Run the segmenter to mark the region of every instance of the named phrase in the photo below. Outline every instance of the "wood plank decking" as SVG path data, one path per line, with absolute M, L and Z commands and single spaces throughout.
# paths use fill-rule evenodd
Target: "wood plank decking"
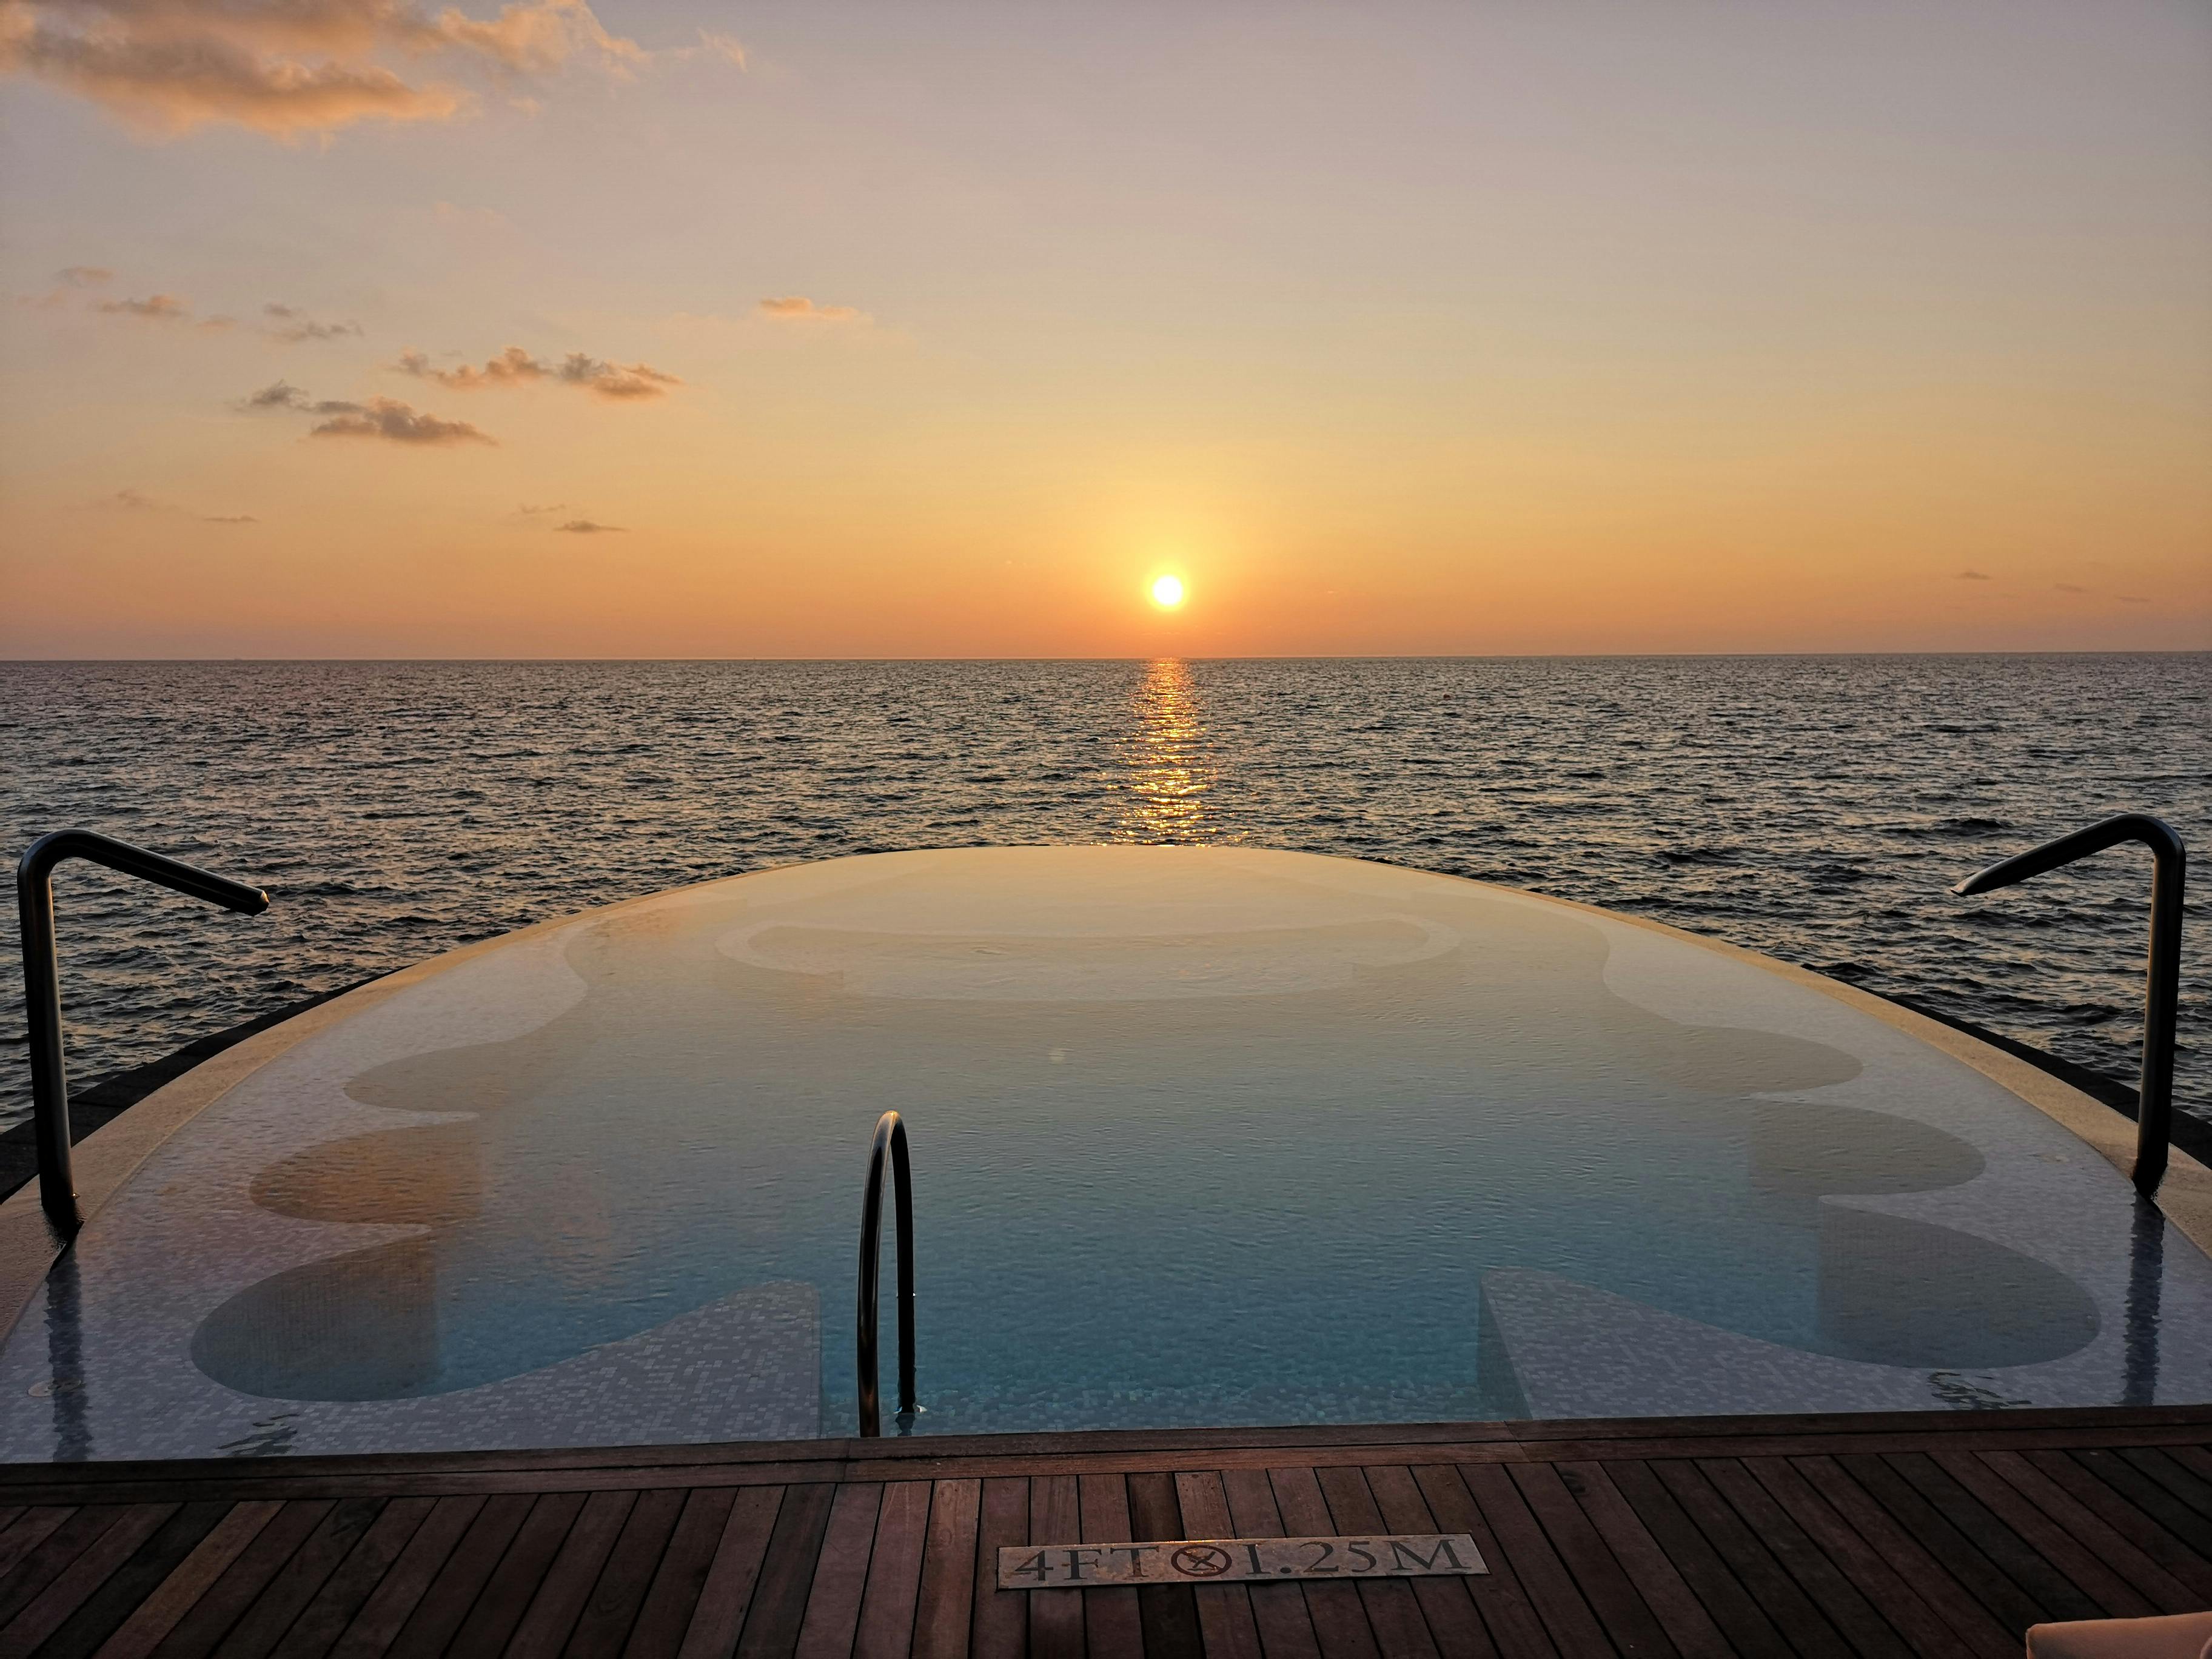
M 2212 1407 L 2155 1409 L 1196 1431 L 0 1468 L 0 1656 L 369 1656 L 806 1655 L 1519 1656 L 2016 1655 L 2033 1621 L 2212 1608 Z M 993 1566 L 1000 1544 L 1382 1532 L 1471 1532 L 1494 1571 L 1481 1578 L 998 1592 Z

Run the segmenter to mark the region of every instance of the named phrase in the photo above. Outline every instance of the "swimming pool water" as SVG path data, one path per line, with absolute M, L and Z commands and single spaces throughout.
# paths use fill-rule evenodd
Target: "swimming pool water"
M 878 1114 L 899 1109 L 915 1142 L 922 1431 L 1468 1419 L 1711 1401 L 1743 1409 L 2201 1397 L 2212 1374 L 2195 1338 L 2164 1334 L 2149 1370 L 2121 1326 L 2151 1273 L 2172 1334 L 2212 1294 L 2203 1256 L 2179 1236 L 2148 1233 L 2124 1178 L 2040 1112 L 1953 1057 L 1757 960 L 1571 905 L 1386 866 L 1251 850 L 1103 848 L 884 855 L 716 882 L 523 934 L 364 1004 L 265 1066 L 168 1144 L 79 1246 L 70 1310 L 102 1406 L 78 1425 L 95 1454 L 281 1418 L 315 1445 L 318 1425 L 497 1421 L 501 1397 L 663 1345 L 617 1385 L 579 1384 L 522 1444 L 623 1433 L 608 1417 L 707 1362 L 775 1368 L 820 1432 L 851 1431 L 855 1251 L 866 1150 Z M 0 1355 L 0 1383 L 53 1369 L 27 1318 Z M 777 1327 L 684 1322 L 780 1297 Z

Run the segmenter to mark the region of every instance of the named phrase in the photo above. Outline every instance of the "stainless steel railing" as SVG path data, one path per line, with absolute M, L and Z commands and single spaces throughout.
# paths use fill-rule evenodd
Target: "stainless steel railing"
M 2022 881 L 2081 860 L 2126 841 L 2138 841 L 2150 848 L 2154 860 L 2143 1036 L 2137 1103 L 2137 1149 L 2131 1178 L 2146 1198 L 2154 1194 L 2168 1165 L 2185 854 L 2179 835 L 2160 819 L 2143 813 L 2118 815 L 1991 866 L 1951 888 L 1959 896 L 1975 896 Z
M 918 1409 L 915 1401 L 915 1327 L 914 1234 L 911 1171 L 907 1134 L 898 1111 L 884 1112 L 874 1131 L 866 1187 L 859 1255 L 856 1352 L 860 1435 L 869 1437 L 880 1437 L 878 1286 L 882 1194 L 887 1153 L 893 1177 L 897 1252 L 896 1307 L 899 1350 L 898 1419 L 903 1431 Z
M 82 1224 L 76 1195 L 51 878 L 53 867 L 70 858 L 80 858 L 236 911 L 256 915 L 269 908 L 266 893 L 95 832 L 72 830 L 51 833 L 35 841 L 21 857 L 16 877 L 33 1103 L 34 1132 L 42 1206 L 52 1226 L 64 1237 L 73 1237 Z

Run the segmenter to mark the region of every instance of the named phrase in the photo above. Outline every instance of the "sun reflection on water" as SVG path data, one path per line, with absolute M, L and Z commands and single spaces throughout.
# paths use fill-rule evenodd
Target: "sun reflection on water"
M 1120 839 L 1138 842 L 1200 842 L 1215 839 L 1206 796 L 1216 781 L 1197 691 L 1187 663 L 1165 658 L 1151 663 L 1131 699 L 1136 729 L 1121 744 L 1127 775 Z

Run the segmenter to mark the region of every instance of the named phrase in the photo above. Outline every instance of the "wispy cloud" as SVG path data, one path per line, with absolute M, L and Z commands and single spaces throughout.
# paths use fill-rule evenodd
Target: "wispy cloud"
M 157 293 L 142 299 L 129 297 L 90 301 L 90 310 L 101 314 L 177 324 L 190 322 L 201 332 L 224 332 L 235 326 L 235 319 L 227 315 L 210 315 L 194 321 L 189 303 L 173 295 Z M 65 305 L 70 298 L 65 290 L 57 290 L 36 303 L 50 307 Z M 8 0 L 0 0 L 3 7 Z
M 1966 569 L 1957 573 L 1955 580 L 1970 581 L 1988 581 L 1994 580 L 1990 575 L 1974 569 Z
M 721 61 L 743 70 L 749 66 L 744 45 L 733 35 L 702 27 L 697 32 L 697 45 L 662 49 L 652 54 L 654 58 L 682 62 L 706 59 Z
M 263 314 L 269 319 L 264 331 L 288 343 L 362 336 L 364 332 L 357 322 L 322 322 L 301 309 L 275 302 L 264 305 Z
M 18 295 L 16 303 L 47 310 L 65 308 L 81 301 L 87 310 L 100 314 L 180 324 L 192 320 L 189 302 L 168 293 L 155 293 L 145 297 L 99 298 L 88 291 L 103 288 L 112 281 L 115 273 L 103 267 L 70 266 L 55 274 L 58 286 L 42 295 Z M 234 319 L 217 314 L 199 319 L 195 325 L 204 331 L 221 331 L 234 326 Z M 3 15 L 11 0 L 0 0 L 0 15 Z
M 495 440 L 470 422 L 447 420 L 419 411 L 401 401 L 379 397 L 362 401 L 316 399 L 300 388 L 279 380 L 242 400 L 238 407 L 248 411 L 290 411 L 319 417 L 309 436 L 371 439 L 417 447 L 466 443 L 495 444 Z
M 619 400 L 649 398 L 662 396 L 667 388 L 682 384 L 678 378 L 641 363 L 617 366 L 591 358 L 580 353 L 572 353 L 563 361 L 556 373 L 562 382 L 581 386 L 599 397 Z
M 2053 583 L 2054 591 L 2070 595 L 2106 599 L 2129 605 L 2147 605 L 2153 602 L 2148 597 L 2117 593 L 2107 594 L 2098 589 L 2083 585 L 2066 582 Z
M 126 488 L 115 492 L 102 504 L 116 509 L 137 514 L 176 514 L 188 516 L 204 523 L 229 526 L 258 524 L 258 520 L 251 514 L 208 514 L 149 497 L 135 489 Z
M 403 353 L 395 367 L 401 372 L 459 391 L 508 388 L 541 382 L 575 386 L 609 400 L 634 400 L 663 396 L 667 388 L 683 384 L 678 377 L 641 363 L 619 366 L 574 351 L 556 363 L 539 360 L 521 348 L 511 346 L 478 367 L 465 364 L 453 369 L 438 368 L 422 351 L 410 349 Z
M 518 516 L 534 517 L 565 510 L 565 502 L 543 505 L 523 504 L 517 507 Z
M 403 121 L 447 118 L 462 107 L 462 94 L 448 86 L 411 86 L 389 70 L 372 63 L 331 61 L 311 64 L 266 55 L 210 31 L 176 39 L 125 27 L 71 30 L 72 9 L 20 4 L 8 6 L 0 34 L 0 70 L 56 84 L 102 105 L 131 124 L 164 136 L 182 135 L 208 124 L 229 123 L 273 136 L 334 131 L 369 118 Z
M 804 295 L 762 298 L 757 307 L 758 313 L 778 321 L 804 324 L 866 324 L 872 319 L 866 314 L 850 306 L 819 304 Z
M 128 298 L 95 302 L 94 310 L 106 314 L 128 315 L 164 321 L 180 321 L 190 318 L 190 307 L 185 302 L 172 295 L 158 293 L 143 299 Z
M 374 439 L 410 446 L 432 446 L 465 443 L 493 444 L 494 439 L 470 422 L 444 420 L 415 410 L 406 404 L 384 398 L 374 398 L 356 410 L 324 420 L 311 428 L 310 436 Z
M 126 121 L 156 133 L 177 136 L 211 124 L 231 124 L 276 137 L 336 131 L 364 120 L 416 121 L 447 119 L 465 106 L 468 94 L 449 83 L 405 79 L 377 59 L 382 52 L 478 67 L 501 77 L 547 76 L 580 61 L 624 78 L 651 59 L 638 43 L 608 32 L 585 0 L 510 0 L 493 17 L 473 17 L 450 5 L 433 15 L 410 0 L 0 0 L 0 71 L 37 78 L 97 101 Z
M 699 29 L 699 45 L 695 47 L 678 49 L 671 55 L 685 58 L 703 57 L 718 58 L 742 70 L 748 66 L 744 46 L 735 36 L 703 28 Z
M 553 527 L 556 533 L 564 533 L 586 535 L 606 533 L 626 533 L 625 527 L 600 523 L 580 518 L 566 521 Z
M 250 411 L 283 410 L 318 415 L 334 415 L 359 412 L 363 405 L 346 401 L 313 400 L 304 391 L 281 380 L 241 400 L 239 407 Z
M 452 370 L 436 368 L 425 353 L 413 348 L 404 351 L 394 367 L 400 372 L 456 389 L 471 390 L 523 384 L 543 380 L 549 374 L 544 365 L 520 347 L 511 347 L 486 362 L 481 369 L 465 364 Z

